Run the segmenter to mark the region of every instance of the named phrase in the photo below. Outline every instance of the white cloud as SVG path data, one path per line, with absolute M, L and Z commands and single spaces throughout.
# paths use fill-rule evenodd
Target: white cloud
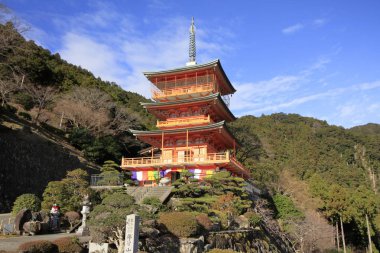
M 123 81 L 123 79 L 128 74 L 126 70 L 120 67 L 118 60 L 120 56 L 108 46 L 93 40 L 92 38 L 86 36 L 73 33 L 67 33 L 63 39 L 63 44 L 64 46 L 60 51 L 62 58 L 67 60 L 71 63 L 78 65 L 93 72 L 95 76 L 101 77 L 104 80 L 111 81 L 119 83 Z
M 373 89 L 380 88 L 380 80 L 378 81 L 377 81 L 366 83 L 362 83 L 358 85 L 354 86 L 358 89 L 361 90 L 369 90 Z
M 297 23 L 297 24 L 287 27 L 283 29 L 282 28 L 282 33 L 285 34 L 292 34 L 303 29 L 304 27 L 304 25 L 300 23 Z
M 154 19 L 156 20 L 137 19 L 127 14 L 122 15 L 113 9 L 113 5 L 107 5 L 103 3 L 98 9 L 70 18 L 71 22 L 65 22 L 62 17 L 56 17 L 55 24 L 65 31 L 60 52 L 63 58 L 71 62 L 89 70 L 104 80 L 116 82 L 127 90 L 137 92 L 145 96 L 150 97 L 149 83 L 142 72 L 147 71 L 154 71 L 185 66 L 188 59 L 188 31 L 191 21 L 182 17 Z M 201 63 L 215 59 L 215 56 L 221 56 L 232 48 L 226 43 L 217 43 L 224 36 L 220 33 L 210 34 L 207 29 L 197 29 L 196 41 L 197 45 L 197 61 Z M 150 33 L 142 33 L 143 29 L 139 26 L 147 26 Z M 228 37 L 231 38 L 231 31 L 226 26 Z M 161 1 L 154 1 L 151 3 L 157 5 Z M 214 27 L 215 31 L 220 28 Z
M 326 24 L 328 20 L 323 18 L 319 18 L 321 19 L 317 19 L 313 20 L 313 25 L 317 27 L 320 27 Z
M 322 97 L 323 94 L 319 94 L 310 96 L 308 94 L 300 96 L 297 94 L 310 84 L 309 78 L 319 71 L 324 70 L 327 64 L 330 63 L 330 59 L 326 57 L 320 57 L 317 61 L 295 75 L 286 75 L 276 76 L 268 80 L 265 80 L 252 83 L 236 83 L 237 91 L 236 95 L 233 96 L 231 105 L 233 110 L 240 111 L 244 114 L 249 113 L 255 114 L 270 111 L 274 111 L 304 103 Z M 298 98 L 293 98 L 293 100 L 289 100 L 289 97 L 299 96 Z

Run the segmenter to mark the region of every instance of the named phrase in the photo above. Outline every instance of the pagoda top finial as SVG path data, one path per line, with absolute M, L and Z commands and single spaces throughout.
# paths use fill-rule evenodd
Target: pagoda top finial
M 196 48 L 195 35 L 195 31 L 194 18 L 193 16 L 192 21 L 189 31 L 189 60 L 186 64 L 186 66 L 189 66 L 196 65 Z

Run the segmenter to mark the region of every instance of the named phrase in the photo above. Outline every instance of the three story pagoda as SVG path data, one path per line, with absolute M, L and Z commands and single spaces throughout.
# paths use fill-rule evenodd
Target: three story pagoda
M 250 172 L 234 158 L 234 152 L 238 143 L 225 124 L 236 119 L 229 109 L 229 98 L 236 91 L 230 82 L 223 69 L 219 60 L 203 64 L 195 64 L 195 28 L 193 19 L 190 29 L 190 40 L 189 61 L 185 67 L 155 72 L 145 72 L 144 74 L 153 85 L 152 97 L 155 102 L 142 104 L 148 111 L 157 117 L 157 126 L 158 130 L 146 131 L 130 130 L 136 137 L 152 146 L 151 157 L 123 158 L 121 168 L 132 172 L 132 178 L 138 181 L 140 186 L 155 185 L 159 182 L 170 183 L 180 178 L 180 173 L 185 170 L 193 173 L 195 178 L 200 180 L 217 172 L 225 170 L 229 171 L 234 175 L 249 179 Z M 154 155 L 154 148 L 161 150 L 159 155 Z

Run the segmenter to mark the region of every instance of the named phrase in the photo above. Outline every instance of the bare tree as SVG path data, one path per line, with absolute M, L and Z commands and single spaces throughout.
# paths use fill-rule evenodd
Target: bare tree
M 115 106 L 117 107 L 112 108 L 112 115 L 111 119 L 108 124 L 108 133 L 112 134 L 113 135 L 118 135 L 128 130 L 133 127 L 137 127 L 141 121 L 141 117 L 135 112 L 134 112 L 128 108 L 123 107 L 119 106 Z
M 96 134 L 98 134 L 105 131 L 110 121 L 109 112 L 110 108 L 114 105 L 109 95 L 102 91 L 96 88 L 92 88 L 76 87 L 73 91 L 63 96 L 56 104 L 54 110 L 58 113 L 64 113 L 65 117 L 70 123 L 76 127 L 83 127 L 91 131 Z
M 24 79 L 25 76 L 23 74 L 21 78 L 14 72 L 12 73 L 13 77 L 3 77 L 5 76 L 0 77 L 0 91 L 1 105 L 2 107 L 7 103 L 9 102 L 11 94 L 21 89 L 23 85 Z
M 25 85 L 25 89 L 29 95 L 30 95 L 33 100 L 34 103 L 37 107 L 37 113 L 34 119 L 34 120 L 37 124 L 40 116 L 41 116 L 42 110 L 46 108 L 46 106 L 52 102 L 56 94 L 56 90 L 54 87 L 50 86 L 46 86 L 33 84 L 29 83 L 28 85 Z

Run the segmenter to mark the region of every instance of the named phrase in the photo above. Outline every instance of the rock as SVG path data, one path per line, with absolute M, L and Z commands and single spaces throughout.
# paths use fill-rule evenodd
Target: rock
M 23 209 L 16 214 L 15 221 L 14 220 L 16 232 L 20 233 L 23 231 L 23 227 L 24 223 L 31 220 L 32 218 L 32 214 L 31 210 L 27 209 Z
M 206 252 L 210 250 L 211 250 L 212 246 L 211 244 L 206 244 L 204 247 L 204 252 Z
M 149 227 L 156 227 L 157 225 L 157 224 L 156 220 L 152 219 L 150 220 L 148 220 L 142 221 L 142 226 Z
M 204 245 L 204 237 L 202 236 L 198 238 L 181 238 L 180 241 L 180 253 L 200 253 L 205 251 L 203 251 Z
M 140 231 L 139 232 L 139 236 L 141 237 L 150 238 L 154 238 L 158 237 L 158 236 L 160 233 L 161 232 L 157 229 L 149 227 L 141 227 Z
M 28 221 L 23 224 L 23 229 L 24 233 L 31 235 L 34 235 L 40 232 L 41 230 L 41 223 L 38 221 Z
M 242 215 L 239 216 L 234 218 L 234 222 L 236 225 L 237 229 L 248 229 L 250 226 L 249 219 Z

